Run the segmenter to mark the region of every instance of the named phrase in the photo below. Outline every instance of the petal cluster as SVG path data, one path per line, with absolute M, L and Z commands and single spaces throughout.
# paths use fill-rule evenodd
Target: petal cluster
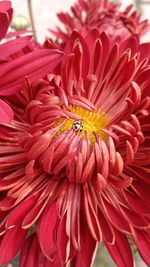
M 4 40 L 0 45 L 0 94 L 1 98 L 0 103 L 0 123 L 7 123 L 11 122 L 14 116 L 14 112 L 8 104 L 4 96 L 7 95 L 11 95 L 21 90 L 22 80 L 28 75 L 32 83 L 38 79 L 44 78 L 48 72 L 50 72 L 60 61 L 63 56 L 63 53 L 59 51 L 43 49 L 45 48 L 33 41 L 32 36 L 28 36 L 20 37 L 18 33 L 9 34 L 14 39 L 10 40 L 3 39 L 7 36 L 6 34 L 11 22 L 13 10 L 10 1 L 1 1 L 0 4 L 0 41 Z
M 150 266 L 149 250 L 150 246 L 149 227 L 149 192 L 150 188 L 149 177 L 150 155 L 149 147 L 150 133 L 150 67 L 149 62 L 150 44 L 140 44 L 138 37 L 134 35 L 124 41 L 117 43 L 105 33 L 95 29 L 90 30 L 86 28 L 83 33 L 73 32 L 64 49 L 64 58 L 60 52 L 49 49 L 36 51 L 20 57 L 15 62 L 15 69 L 11 61 L 2 74 L 1 89 L 7 101 L 14 111 L 15 116 L 12 124 L 0 125 L 0 191 L 2 192 L 0 202 L 0 215 L 1 219 L 0 230 L 1 237 L 0 250 L 0 264 L 6 264 L 21 250 L 20 267 L 60 267 L 64 266 L 79 267 L 88 267 L 92 266 L 98 242 L 103 241 L 113 259 L 119 267 L 134 267 L 134 261 L 129 243 L 133 242 L 146 263 Z M 23 81 L 21 90 L 13 96 L 8 96 L 9 89 L 3 81 L 10 70 L 13 75 L 8 77 L 14 92 L 18 91 L 18 84 L 14 78 L 19 67 L 18 82 L 25 74 L 22 63 L 28 68 L 32 68 L 34 76 L 27 70 L 27 76 Z M 32 57 L 38 58 L 38 54 L 43 55 L 44 59 L 32 61 Z M 41 68 L 45 78 L 38 80 Z M 47 68 L 49 55 L 52 55 Z M 55 68 L 60 61 L 59 67 Z
M 71 12 L 59 12 L 58 17 L 65 28 L 57 27 L 57 31 L 51 30 L 59 40 L 66 42 L 73 30 L 77 30 L 81 32 L 84 27 L 88 27 L 91 29 L 97 27 L 101 32 L 104 31 L 112 38 L 119 42 L 124 39 L 125 39 L 133 34 L 138 34 L 139 36 L 143 36 L 149 28 L 148 20 L 141 20 L 141 16 L 133 9 L 133 5 L 128 6 L 123 12 L 120 7 L 122 5 L 119 3 L 111 3 L 107 0 L 91 0 L 87 1 L 83 0 L 79 0 L 76 4 L 71 7 Z

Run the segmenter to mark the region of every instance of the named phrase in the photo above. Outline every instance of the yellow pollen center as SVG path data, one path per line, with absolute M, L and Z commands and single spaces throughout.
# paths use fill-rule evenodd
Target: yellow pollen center
M 94 133 L 99 136 L 106 142 L 107 140 L 107 134 L 101 130 L 108 127 L 109 120 L 107 114 L 103 112 L 92 112 L 83 108 L 77 106 L 73 106 L 69 105 L 70 106 L 66 109 L 82 118 L 79 120 L 75 120 L 71 118 L 67 119 L 63 118 L 58 119 L 55 123 L 54 126 L 56 126 L 62 122 L 65 121 L 65 122 L 58 132 L 58 134 L 68 130 L 73 129 L 75 132 L 83 137 L 86 137 L 86 134 L 87 132 L 90 137 L 91 143 L 94 144 L 96 139 L 95 140 L 95 135 Z

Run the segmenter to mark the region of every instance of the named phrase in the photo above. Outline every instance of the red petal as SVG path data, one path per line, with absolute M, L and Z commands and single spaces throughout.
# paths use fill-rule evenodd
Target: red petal
M 66 228 L 66 213 L 63 218 L 61 220 L 59 224 L 57 235 L 57 240 L 58 252 L 62 263 L 67 263 L 70 258 L 70 254 L 72 256 L 71 250 L 72 246 L 71 248 L 71 243 L 68 236 L 67 237 Z
M 90 192 L 90 189 L 89 191 L 85 185 L 84 190 L 84 200 L 85 212 L 85 216 L 87 220 L 87 223 L 93 238 L 98 241 L 98 240 L 101 241 L 102 239 L 102 233 L 96 210 L 96 206 L 92 198 L 92 197 L 89 192 Z
M 21 224 L 24 218 L 28 213 L 34 206 L 39 197 L 39 193 L 40 195 L 39 191 L 38 193 L 36 193 L 25 200 L 19 205 L 15 208 L 13 210 L 10 214 L 7 220 L 6 225 L 7 228 L 11 227 L 18 224 Z
M 6 33 L 9 26 L 9 18 L 7 13 L 1 13 L 0 11 L 0 26 L 1 24 L 0 31 L 0 40 L 4 37 Z
M 131 58 L 137 51 L 137 50 L 139 43 L 139 39 L 137 35 L 132 35 L 132 36 L 125 40 L 121 45 L 121 51 L 122 53 L 128 49 L 130 49 L 132 54 L 131 53 Z
M 145 58 L 149 58 L 150 52 L 150 43 L 144 43 L 140 45 L 139 48 L 140 56 L 140 60 L 143 60 Z
M 102 233 L 103 241 L 107 242 L 111 244 L 113 244 L 115 239 L 115 236 L 113 228 L 110 223 L 106 220 L 102 212 L 99 209 L 98 213 L 99 221 L 102 231 Z
M 42 267 L 66 267 L 66 264 L 62 263 L 60 260 L 58 255 L 56 255 L 55 258 L 54 262 L 51 262 L 45 259 L 44 266 Z
M 124 211 L 128 219 L 129 223 L 138 228 L 148 229 L 149 225 L 149 224 L 146 219 L 135 212 L 131 211 L 132 210 L 126 209 L 124 206 Z
M 40 215 L 45 208 L 45 207 L 47 204 L 46 200 L 44 198 L 44 201 L 40 201 L 40 202 L 35 204 L 34 206 L 28 213 L 25 217 L 22 223 L 22 228 L 26 229 L 32 226 L 38 219 Z
M 119 230 L 123 231 L 127 233 L 130 233 L 131 232 L 129 224 L 121 210 L 121 208 L 116 209 L 115 207 L 114 209 L 114 206 L 106 201 L 104 203 L 105 206 L 104 207 L 105 212 L 113 226 Z
M 0 1 L 0 40 L 4 37 L 6 33 L 12 18 L 13 9 L 11 7 L 11 2 L 9 1 Z
M 149 203 L 147 201 L 149 198 L 149 186 L 147 192 L 145 191 L 146 192 L 142 191 L 144 192 L 143 196 L 147 196 L 147 199 L 143 200 L 143 199 L 139 197 L 139 195 L 133 194 L 129 192 L 126 191 L 125 194 L 125 196 L 127 199 L 128 204 L 132 210 L 136 212 L 136 213 L 143 214 L 149 214 L 150 210 Z M 137 190 L 138 194 L 142 193 L 139 191 L 141 190 Z M 137 188 L 139 189 L 139 188 L 141 187 Z
M 44 267 L 48 266 L 50 267 L 51 265 L 46 265 L 44 262 L 44 257 L 40 248 L 39 243 L 35 234 L 32 234 L 31 236 L 27 238 L 25 242 L 21 251 L 20 267 Z M 49 264 L 51 264 L 52 263 L 48 261 Z
M 12 109 L 11 108 L 8 104 L 1 100 L 0 101 L 0 123 L 10 123 L 13 119 L 14 114 Z
M 121 233 L 120 233 L 117 231 L 115 231 L 115 243 L 113 245 L 105 244 L 110 254 L 114 260 L 118 267 L 133 267 L 134 265 L 132 252 L 126 237 Z
M 44 213 L 43 212 L 42 217 L 38 227 L 38 233 L 40 245 L 43 252 L 48 258 L 53 259 L 57 249 L 56 246 L 56 238 L 55 233 L 56 235 L 56 229 L 58 221 L 57 212 L 55 203 L 51 205 L 49 209 L 46 209 Z
M 150 252 L 149 254 L 150 250 L 150 237 L 148 233 L 143 231 L 143 232 L 137 229 L 136 229 L 133 231 L 135 243 L 137 247 L 140 254 L 144 260 L 147 264 L 149 267 L 150 265 Z
M 80 235 L 81 242 L 81 246 L 80 251 L 77 252 L 77 254 L 71 263 L 71 267 L 89 267 L 93 266 L 93 262 L 94 260 L 97 247 L 97 243 L 93 238 L 91 235 L 89 230 L 85 222 L 84 217 L 81 223 L 81 237 Z
M 27 231 L 22 229 L 18 227 L 15 227 L 15 228 L 8 230 L 4 236 L 1 243 L 0 248 L 1 253 L 0 254 L 0 264 L 3 265 L 7 263 L 14 258 L 20 249 L 22 245 L 27 232 Z
M 20 57 L 17 59 L 11 62 L 6 63 L 3 68 L 3 69 L 0 70 L 0 94 L 3 95 L 9 95 L 15 93 L 20 89 L 22 81 L 27 75 L 31 83 L 38 81 L 36 80 L 42 78 L 43 78 L 49 73 L 58 65 L 61 60 L 63 56 L 63 53 L 56 50 L 43 49 L 43 50 L 34 51 L 30 53 Z
M 67 44 L 64 51 L 65 51 L 66 54 L 69 54 L 73 52 L 74 45 L 76 42 L 76 40 L 79 40 L 80 44 L 80 49 L 82 46 L 82 62 L 79 63 L 82 65 L 82 77 L 85 77 L 87 75 L 89 68 L 90 61 L 90 57 L 89 50 L 85 41 L 83 37 L 82 39 L 82 36 L 77 33 L 79 32 L 73 31 L 69 40 L 67 43 Z M 76 67 L 77 69 L 76 63 L 75 66 L 73 67 L 75 67 L 74 71 L 76 72 L 77 71 Z

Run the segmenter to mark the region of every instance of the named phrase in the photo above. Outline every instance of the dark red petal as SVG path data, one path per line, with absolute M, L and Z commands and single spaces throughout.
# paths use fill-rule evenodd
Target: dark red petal
M 59 51 L 55 50 L 44 49 L 42 50 L 34 51 L 30 53 L 20 57 L 14 61 L 5 64 L 3 68 L 0 71 L 0 95 L 9 95 L 15 93 L 20 89 L 22 81 L 27 75 L 31 83 L 38 81 L 36 80 L 42 78 L 43 78 L 55 68 L 59 63 L 63 57 L 63 53 Z
M 105 244 L 110 254 L 117 265 L 119 267 L 133 267 L 134 265 L 132 252 L 126 237 L 121 233 L 120 233 L 117 231 L 115 231 L 115 241 L 113 245 L 106 243 Z
M 7 263 L 14 258 L 22 246 L 23 242 L 27 232 L 27 230 L 24 230 L 17 226 L 17 227 L 14 228 L 7 231 L 4 236 L 1 243 L 0 248 L 0 264 L 3 265 Z
M 9 105 L 0 99 L 0 123 L 10 123 L 13 119 L 14 115 L 13 111 Z

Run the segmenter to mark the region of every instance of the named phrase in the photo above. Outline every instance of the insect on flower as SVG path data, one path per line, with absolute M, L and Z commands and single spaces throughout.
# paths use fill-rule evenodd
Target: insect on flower
M 73 125 L 72 127 L 74 131 L 78 132 L 82 132 L 83 128 L 83 125 L 81 121 L 75 121 L 74 120 Z

